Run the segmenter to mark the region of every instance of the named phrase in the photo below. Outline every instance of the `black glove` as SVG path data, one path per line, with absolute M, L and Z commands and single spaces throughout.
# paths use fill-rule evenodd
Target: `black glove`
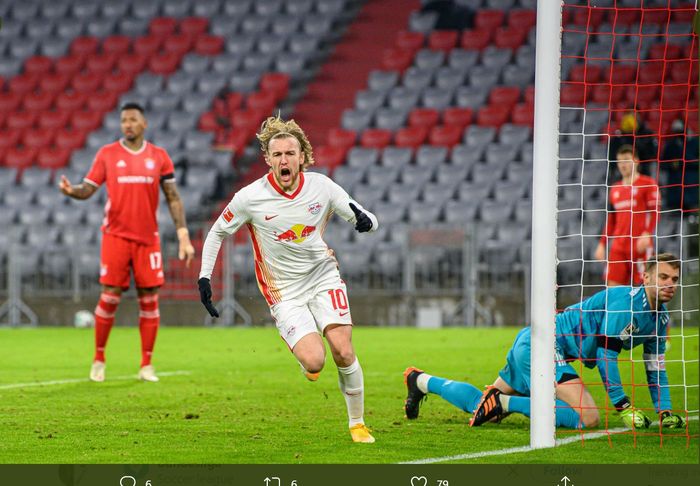
M 356 222 L 355 229 L 359 232 L 367 232 L 371 229 L 373 225 L 371 220 L 365 213 L 360 210 L 352 203 L 348 204 L 354 213 L 356 217 Z
M 219 317 L 219 313 L 212 303 L 212 292 L 210 283 L 210 279 L 203 277 L 198 280 L 198 286 L 200 295 L 200 299 L 202 303 L 205 307 L 210 315 L 217 318 Z

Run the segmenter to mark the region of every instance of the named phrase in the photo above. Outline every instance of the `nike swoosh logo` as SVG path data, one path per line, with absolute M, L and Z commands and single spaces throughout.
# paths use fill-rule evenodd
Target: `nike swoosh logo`
M 267 221 L 271 220 L 272 219 L 277 217 L 278 215 L 267 216 L 267 215 L 263 218 Z
M 339 316 L 343 317 L 344 316 L 350 313 L 348 312 L 339 312 Z

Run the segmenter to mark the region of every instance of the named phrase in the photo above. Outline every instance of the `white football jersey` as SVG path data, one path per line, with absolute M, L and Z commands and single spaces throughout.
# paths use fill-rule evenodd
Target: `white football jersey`
M 245 187 L 235 194 L 210 231 L 203 249 L 200 277 L 210 278 L 221 242 L 226 235 L 235 233 L 243 224 L 249 227 L 254 252 L 256 277 L 261 291 L 270 306 L 285 300 L 298 298 L 314 288 L 322 289 L 325 281 L 338 282 L 338 264 L 332 251 L 321 237 L 334 212 L 350 223 L 355 224 L 356 218 L 350 206 L 352 202 L 372 220 L 372 232 L 378 228 L 377 218 L 349 196 L 340 186 L 322 174 L 301 172 L 298 189 L 292 194 L 283 192 L 271 172 Z

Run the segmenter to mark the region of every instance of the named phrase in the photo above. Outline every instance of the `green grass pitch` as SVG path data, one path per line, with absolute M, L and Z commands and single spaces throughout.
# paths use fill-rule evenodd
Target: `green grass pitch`
M 425 330 L 356 327 L 353 340 L 364 369 L 366 386 L 366 420 L 378 441 L 374 444 L 353 444 L 348 433 L 344 402 L 338 390 L 336 369 L 330 357 L 318 383 L 307 382 L 274 328 L 161 328 L 154 363 L 160 373 L 184 372 L 162 377 L 160 384 L 143 383 L 134 379 L 139 365 L 139 340 L 136 328 L 114 328 L 107 351 L 107 381 L 100 384 L 86 380 L 92 355 L 93 331 L 68 328 L 1 329 L 0 403 L 1 463 L 22 463 L 394 463 L 499 450 L 529 445 L 529 421 L 514 415 L 500 423 L 469 429 L 468 416 L 434 395 L 423 404 L 419 420 L 408 422 L 403 415 L 404 388 L 402 371 L 413 364 L 435 374 L 483 386 L 493 381 L 518 328 Z M 552 449 L 460 459 L 448 462 L 533 463 L 698 463 L 698 418 L 690 422 L 690 438 L 675 432 L 661 438 L 657 429 L 647 436 L 618 435 L 570 443 Z M 698 410 L 698 338 L 676 339 L 668 356 L 671 383 L 680 383 L 683 375 L 695 388 L 673 387 L 674 404 L 682 404 L 686 394 L 690 409 Z M 639 364 L 633 369 L 623 367 L 623 378 L 644 384 L 644 372 Z M 591 387 L 598 404 L 606 403 L 602 386 Z M 600 382 L 596 371 L 585 370 L 584 381 Z M 640 399 L 650 403 L 645 387 L 635 387 Z M 611 414 L 610 428 L 621 427 L 617 415 Z M 17 384 L 53 381 L 57 383 L 23 387 Z M 679 362 L 682 352 L 691 363 Z M 560 432 L 561 439 L 572 435 Z

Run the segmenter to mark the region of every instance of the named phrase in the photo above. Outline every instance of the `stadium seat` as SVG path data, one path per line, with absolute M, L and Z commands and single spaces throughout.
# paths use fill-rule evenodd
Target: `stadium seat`
M 519 103 L 513 108 L 512 113 L 512 122 L 517 125 L 534 126 L 534 105 L 527 103 Z
M 194 50 L 197 54 L 207 56 L 212 56 L 220 54 L 223 50 L 224 46 L 224 40 L 222 37 L 211 35 L 199 35 L 195 41 Z
M 383 51 L 382 58 L 382 68 L 391 71 L 403 71 L 411 65 L 414 56 L 412 51 L 406 49 L 394 48 L 388 48 Z
M 54 110 L 52 111 L 47 111 L 40 113 L 36 122 L 37 126 L 44 129 L 55 130 L 67 125 L 70 117 L 70 112 L 61 110 Z
M 345 153 L 354 145 L 357 139 L 357 135 L 356 132 L 339 128 L 333 128 L 328 131 L 327 138 L 327 142 L 329 146 L 338 147 L 343 149 Z
M 326 145 L 314 149 L 314 158 L 317 164 L 313 167 L 318 167 L 327 168 L 331 170 L 343 163 L 345 155 L 345 150 L 340 147 L 335 147 Z
M 395 109 L 385 108 L 381 108 L 376 111 L 375 118 L 376 127 L 391 130 L 396 130 L 404 126 L 407 115 L 406 111 Z
M 26 74 L 21 74 L 14 77 L 9 80 L 8 85 L 9 91 L 22 95 L 25 95 L 35 90 L 36 86 L 38 85 L 39 79 L 39 75 L 31 75 L 24 73 Z
M 460 46 L 464 49 L 478 51 L 485 49 L 490 44 L 492 31 L 487 29 L 477 29 L 473 30 L 464 30 L 461 35 Z
M 402 49 L 406 49 L 411 50 L 415 52 L 422 48 L 425 42 L 425 37 L 423 33 L 403 30 L 396 33 L 395 44 L 396 46 Z
M 412 110 L 418 103 L 421 90 L 419 89 L 412 89 L 402 86 L 391 89 L 388 96 L 388 104 L 390 108 L 405 111 Z
M 463 127 L 452 125 L 439 125 L 432 128 L 429 135 L 429 142 L 431 145 L 440 146 L 451 147 L 459 143 L 462 135 Z
M 469 108 L 452 107 L 444 110 L 442 116 L 444 125 L 451 125 L 459 127 L 463 129 L 465 127 L 471 123 L 473 116 L 473 111 Z
M 149 59 L 148 66 L 150 71 L 156 74 L 160 74 L 165 75 L 173 73 L 177 68 L 180 61 L 180 55 L 172 52 L 163 52 L 165 53 L 157 54 Z
M 89 95 L 97 91 L 102 82 L 103 78 L 102 76 L 96 73 L 83 72 L 83 73 L 78 74 L 71 80 L 71 87 L 77 92 Z
M 382 149 L 391 143 L 392 133 L 390 130 L 380 129 L 367 129 L 362 134 L 360 138 L 360 144 L 364 147 Z
M 53 60 L 46 56 L 32 56 L 25 61 L 24 68 L 24 73 L 31 75 L 44 75 L 50 72 L 53 66 Z
M 21 147 L 9 147 L 5 155 L 5 166 L 10 168 L 23 169 L 32 165 L 36 159 L 37 151 L 36 149 L 32 149 L 19 146 Z M 7 202 L 7 193 L 4 198 Z
M 505 19 L 505 13 L 503 10 L 491 9 L 479 9 L 475 15 L 474 24 L 476 29 L 485 30 L 492 32 L 503 24 Z
M 428 88 L 423 91 L 421 102 L 424 107 L 442 110 L 446 109 L 451 103 L 454 96 L 453 90 L 441 88 Z
M 401 128 L 395 133 L 395 143 L 397 147 L 406 148 L 412 148 L 414 149 L 425 143 L 428 135 L 428 127 L 422 126 L 413 126 Z
M 86 137 L 86 132 L 76 130 L 72 128 L 63 128 L 58 130 L 55 136 L 55 143 L 56 147 L 64 149 L 73 150 L 83 147 Z
M 525 29 L 518 27 L 497 27 L 493 36 L 494 40 L 494 45 L 499 48 L 515 50 L 525 42 L 529 29 Z
M 70 53 L 80 56 L 88 56 L 97 53 L 100 46 L 99 38 L 92 36 L 81 36 L 74 39 L 70 47 Z
M 54 135 L 53 131 L 47 129 L 37 128 L 32 128 L 24 131 L 21 141 L 24 146 L 28 149 L 38 149 L 49 146 L 52 143 Z
M 488 105 L 478 110 L 477 115 L 477 123 L 482 126 L 493 127 L 497 128 L 507 122 L 510 116 L 509 109 L 513 108 L 506 105 L 492 106 Z
M 347 154 L 347 163 L 349 167 L 365 170 L 369 167 L 378 163 L 377 162 L 379 157 L 379 152 L 376 148 L 364 147 L 352 147 Z
M 6 92 L 0 92 L 0 112 L 7 113 L 17 110 L 22 102 L 22 95 L 11 91 Z
M 6 120 L 5 124 L 7 128 L 14 129 L 25 130 L 31 128 L 37 118 L 38 114 L 36 112 L 20 111 L 9 116 Z
M 147 58 L 156 55 L 162 44 L 162 39 L 156 36 L 149 34 L 138 37 L 134 41 L 132 47 L 134 54 L 141 54 L 147 57 Z
M 75 91 L 66 91 L 59 94 L 55 101 L 55 106 L 57 110 L 73 111 L 81 108 L 86 105 L 87 98 L 87 94 Z
M 566 82 L 562 86 L 560 92 L 560 105 L 566 107 L 577 107 L 584 106 L 585 103 L 586 85 L 579 83 L 574 84 Z
M 431 128 L 437 124 L 441 115 L 438 110 L 431 108 L 417 108 L 412 110 L 408 119 L 410 127 L 422 127 Z
M 64 167 L 68 164 L 70 156 L 70 150 L 65 148 L 53 147 L 44 147 L 39 150 L 37 157 L 38 166 L 44 169 L 54 169 Z
M 385 71 L 375 70 L 370 72 L 368 79 L 368 85 L 369 89 L 379 91 L 387 91 L 397 85 L 399 78 L 399 73 L 396 71 Z

